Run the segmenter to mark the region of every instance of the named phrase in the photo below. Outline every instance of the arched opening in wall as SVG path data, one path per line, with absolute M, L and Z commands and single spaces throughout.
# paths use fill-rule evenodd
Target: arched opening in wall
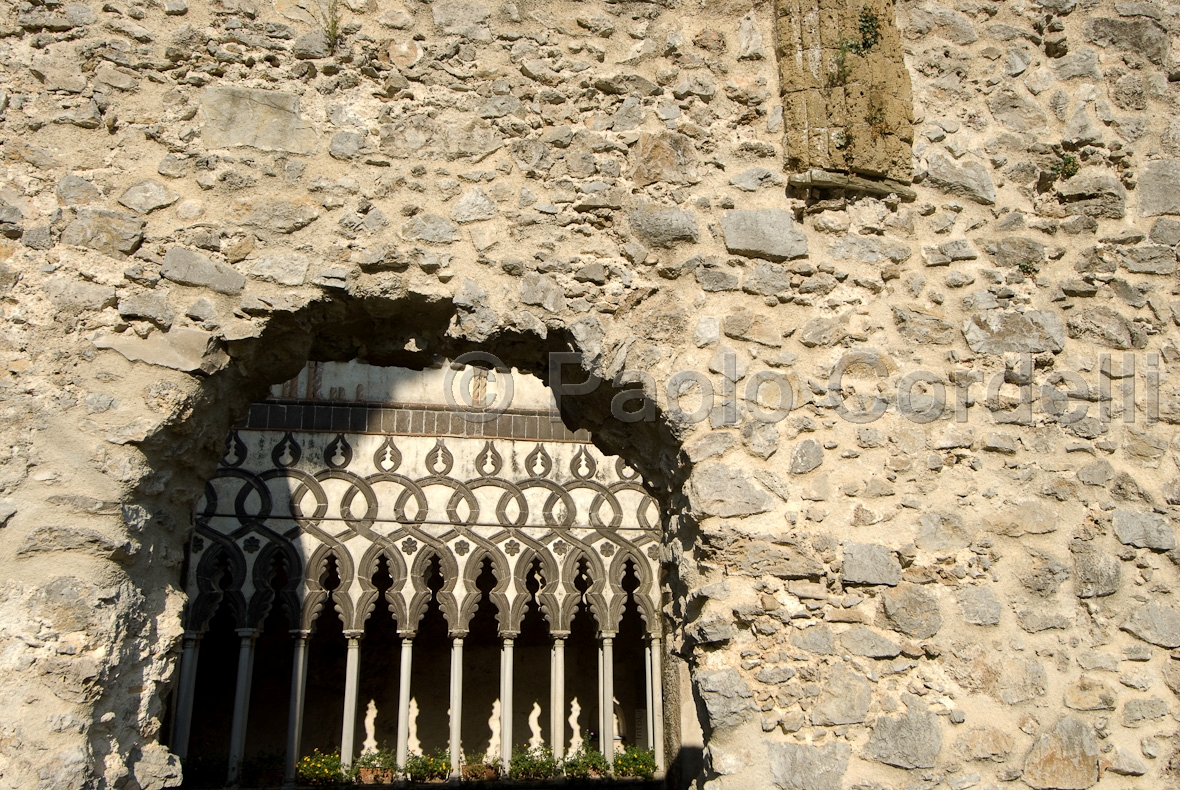
M 506 360 L 502 365 L 455 365 L 447 362 L 472 348 L 447 341 L 427 355 L 424 330 L 402 334 L 394 350 L 357 349 L 357 336 L 379 345 L 385 332 L 314 321 L 292 328 L 314 361 L 294 370 L 255 358 L 276 382 L 228 433 L 220 463 L 195 514 L 195 539 L 188 548 L 195 568 L 215 533 L 244 567 L 230 585 L 262 619 L 254 626 L 251 674 L 271 673 L 238 703 L 238 684 L 220 681 L 222 702 L 231 706 L 227 773 L 237 775 L 282 744 L 287 779 L 300 756 L 340 751 L 345 765 L 384 749 L 395 766 L 420 753 L 452 757 L 451 769 L 500 756 L 506 766 L 514 747 L 542 746 L 564 756 L 580 744 L 609 753 L 628 744 L 649 748 L 675 744 L 677 716 L 664 728 L 651 701 L 661 673 L 650 649 L 662 656 L 660 544 L 679 492 L 677 444 L 660 422 L 622 425 L 610 421 L 612 390 L 556 400 L 543 381 L 520 371 L 526 365 L 544 375 L 546 356 L 518 337 L 492 348 Z M 254 565 L 273 545 L 285 544 L 295 557 L 263 583 Z M 183 665 L 177 689 L 177 718 L 197 719 Z M 507 409 L 491 410 L 510 375 L 518 398 Z M 280 623 L 281 608 L 256 602 L 285 600 L 294 599 L 295 623 Z M 465 389 L 461 405 L 440 392 L 442 383 L 455 380 Z M 262 664 L 261 656 L 283 650 L 275 632 L 287 628 L 286 658 Z M 204 759 L 191 738 L 180 747 L 187 765 Z M 189 575 L 190 607 L 204 594 L 199 578 Z M 262 550 L 248 551 L 245 540 L 260 540 Z M 603 450 L 626 450 L 626 463 Z

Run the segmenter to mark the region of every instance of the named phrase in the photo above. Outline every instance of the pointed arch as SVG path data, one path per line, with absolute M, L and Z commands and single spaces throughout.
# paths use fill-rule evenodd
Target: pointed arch
M 562 602 L 559 626 L 561 630 L 569 630 L 578 605 L 585 599 L 590 614 L 601 629 L 608 625 L 606 618 L 607 610 L 603 593 L 607 586 L 606 574 L 601 562 L 595 553 L 583 544 L 577 541 L 577 547 L 569 551 L 562 565 L 562 590 L 564 597 Z M 575 586 L 574 581 L 578 574 L 578 567 L 582 560 L 586 563 L 590 584 L 584 596 Z
M 520 631 L 528 604 L 532 597 L 527 594 L 527 578 L 535 562 L 540 562 L 540 574 L 544 583 L 535 596 L 542 615 L 552 631 L 556 629 L 560 619 L 560 600 L 561 579 L 560 568 L 556 560 L 544 545 L 529 541 L 516 560 L 513 573 L 518 594 L 513 602 L 510 618 L 510 630 Z
M 196 596 L 190 603 L 186 627 L 190 630 L 203 631 L 210 620 L 222 605 L 229 607 L 237 628 L 249 627 L 249 609 L 242 591 L 246 580 L 247 572 L 246 560 L 235 542 L 211 530 L 198 529 L 199 534 L 211 540 L 211 544 L 203 553 L 198 563 L 195 575 L 198 591 Z M 230 580 L 226 587 L 218 586 L 223 574 L 219 572 L 223 567 L 229 572 Z
M 415 533 L 426 545 L 416 551 L 410 570 L 409 576 L 413 590 L 412 596 L 406 607 L 406 621 L 403 631 L 416 631 L 425 613 L 430 601 L 436 597 L 443 615 L 449 627 L 453 629 L 458 627 L 460 619 L 457 602 L 453 591 L 459 576 L 458 564 L 447 546 L 420 533 Z M 427 574 L 430 561 L 437 557 L 439 561 L 443 584 L 436 596 L 427 586 Z
M 378 539 L 371 544 L 358 563 L 357 578 L 361 591 L 357 598 L 354 620 L 349 627 L 354 630 L 364 630 L 364 624 L 376 609 L 380 590 L 373 584 L 372 579 L 382 558 L 386 560 L 392 585 L 384 594 L 384 598 L 391 608 L 393 617 L 399 626 L 406 621 L 407 611 L 404 589 L 408 576 L 408 570 L 401 552 L 385 539 Z
M 353 603 L 348 594 L 354 574 L 352 559 L 347 551 L 340 550 L 333 546 L 321 545 L 315 551 L 307 564 L 304 578 L 305 592 L 300 627 L 308 631 L 312 628 L 330 594 L 336 611 L 346 626 L 352 621 Z M 323 587 L 321 580 L 328 568 L 329 561 L 334 559 L 340 582 L 336 589 L 330 592 Z
M 289 542 L 269 540 L 255 559 L 252 570 L 254 592 L 249 603 L 249 627 L 259 628 L 268 616 L 276 600 L 286 613 L 290 627 L 295 628 L 300 622 L 302 612 L 299 600 L 299 590 L 303 568 L 297 553 Z M 276 562 L 281 562 L 285 567 L 287 578 L 281 590 L 276 591 L 271 584 Z
M 657 611 L 652 594 L 654 587 L 653 573 L 649 564 L 635 550 L 624 549 L 617 552 L 611 562 L 609 576 L 612 595 L 610 599 L 608 620 L 612 629 L 618 630 L 628 599 L 633 596 L 640 616 L 646 625 L 649 632 L 653 632 Z M 628 593 L 623 586 L 623 579 L 626 574 L 627 561 L 632 561 L 639 584 L 633 593 Z
M 506 559 L 500 552 L 478 544 L 466 560 L 463 572 L 465 591 L 460 607 L 460 616 L 457 624 L 451 625 L 454 629 L 466 631 L 482 597 L 482 593 L 477 588 L 478 577 L 482 572 L 483 562 L 487 559 L 491 564 L 495 585 L 488 595 L 489 599 L 496 610 L 497 625 L 502 632 L 512 630 L 511 617 L 511 604 L 507 592 L 512 576 Z

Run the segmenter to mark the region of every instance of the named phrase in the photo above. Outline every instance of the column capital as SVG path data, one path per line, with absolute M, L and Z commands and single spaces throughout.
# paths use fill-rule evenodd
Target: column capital
M 365 632 L 362 630 L 349 629 L 343 631 L 343 635 L 350 640 L 359 640 L 363 638 Z
M 312 631 L 309 629 L 292 629 L 288 632 L 292 637 L 298 640 L 305 640 L 310 638 Z
M 397 633 L 400 638 L 404 640 L 413 640 L 416 636 L 416 630 L 400 631 L 400 629 Z
M 257 637 L 261 630 L 257 628 L 240 628 L 234 630 L 239 637 L 253 639 Z
M 616 636 L 617 632 L 604 630 L 599 632 L 599 638 L 606 640 L 611 640 L 613 643 L 613 638 Z
M 551 631 L 550 634 L 553 639 L 558 640 L 564 640 L 568 638 L 570 634 L 570 631 Z
M 186 630 L 183 635 L 183 641 L 200 641 L 203 635 L 202 631 L 196 630 Z
M 455 630 L 449 631 L 448 636 L 453 640 L 457 640 L 461 641 L 468 635 L 468 631 L 464 629 L 465 630 Z
M 498 635 L 506 642 L 512 642 L 515 638 L 519 636 L 519 632 L 513 631 L 503 631 Z

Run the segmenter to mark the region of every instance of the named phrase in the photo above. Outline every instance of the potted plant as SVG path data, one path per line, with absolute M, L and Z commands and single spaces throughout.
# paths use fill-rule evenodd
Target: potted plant
M 634 746 L 627 746 L 621 754 L 616 754 L 613 766 L 615 776 L 619 778 L 637 778 L 650 779 L 654 776 L 656 765 L 654 753 L 650 750 Z
M 354 764 L 357 781 L 363 784 L 391 784 L 395 779 L 395 770 L 396 762 L 395 755 L 388 749 L 383 748 L 367 751 L 361 754 Z
M 414 754 L 408 755 L 405 764 L 401 767 L 401 771 L 411 782 L 444 782 L 450 777 L 451 765 L 448 753 L 445 749 L 439 748 L 431 755 Z
M 566 757 L 563 763 L 563 770 L 566 776 L 573 779 L 597 779 L 609 776 L 611 766 L 603 755 L 595 749 L 588 747 L 584 741 L 579 749 Z
M 501 773 L 501 762 L 499 758 L 488 759 L 486 755 L 481 759 L 469 761 L 464 754 L 462 765 L 462 777 L 464 781 L 473 782 L 497 780 Z
M 549 749 L 542 747 L 525 748 L 517 745 L 513 750 L 508 770 L 508 777 L 515 780 L 542 780 L 554 778 L 560 774 L 560 767 Z
M 325 753 L 315 749 L 311 755 L 306 755 L 299 760 L 296 770 L 299 783 L 304 785 L 321 786 L 338 786 L 345 778 L 341 768 L 341 760 L 339 752 Z

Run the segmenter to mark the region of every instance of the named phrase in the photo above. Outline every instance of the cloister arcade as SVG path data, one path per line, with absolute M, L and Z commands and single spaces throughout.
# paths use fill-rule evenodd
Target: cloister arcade
M 622 459 L 602 455 L 585 432 L 570 432 L 553 411 L 550 393 L 538 380 L 517 375 L 509 408 L 489 408 L 496 375 L 459 366 L 423 371 L 370 367 L 355 363 L 310 363 L 295 380 L 276 386 L 227 437 L 225 455 L 195 509 L 187 577 L 189 600 L 179 682 L 173 706 L 172 749 L 188 761 L 212 760 L 234 785 L 248 760 L 281 753 L 285 780 L 294 780 L 296 760 L 313 749 L 339 750 L 346 766 L 365 749 L 394 748 L 400 765 L 409 753 L 446 749 L 457 777 L 462 763 L 498 757 L 507 763 L 514 746 L 546 746 L 558 757 L 586 743 L 608 754 L 631 743 L 653 749 L 661 772 L 664 762 L 659 506 Z M 460 381 L 467 403 L 442 397 Z

